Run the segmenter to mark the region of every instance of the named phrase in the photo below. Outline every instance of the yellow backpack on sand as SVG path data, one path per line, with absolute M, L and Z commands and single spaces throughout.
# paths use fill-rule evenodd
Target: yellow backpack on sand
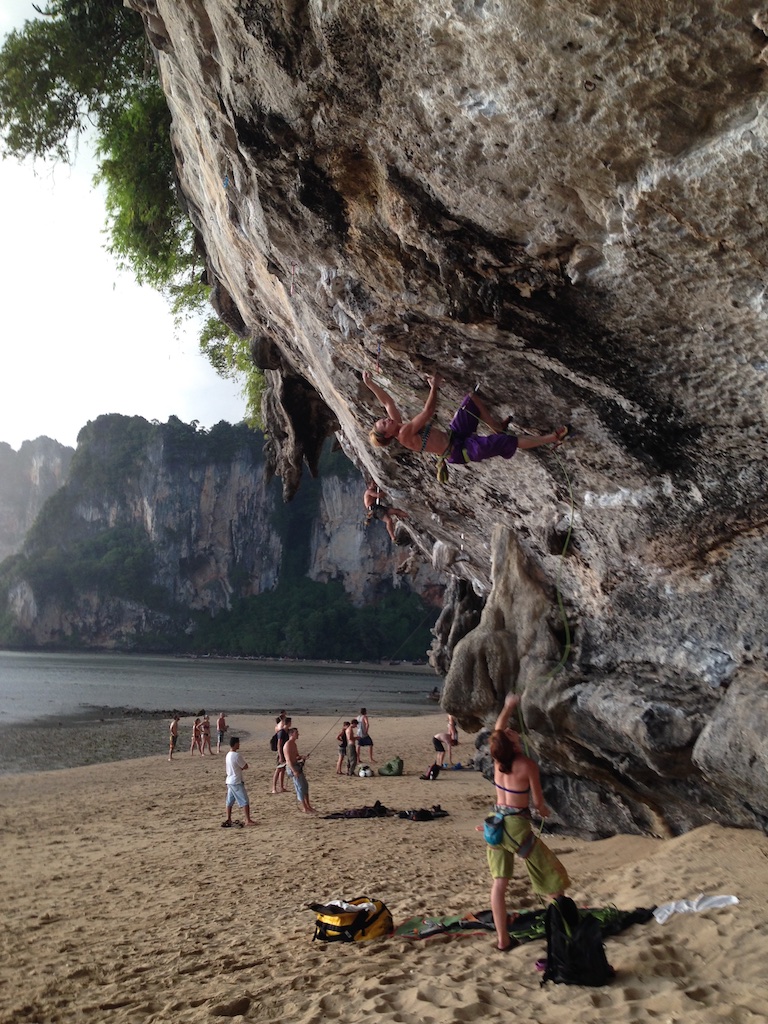
M 348 901 L 338 900 L 325 904 L 308 904 L 309 908 L 317 913 L 313 940 L 351 942 L 360 942 L 392 934 L 394 927 L 391 913 L 382 901 L 365 896 Z

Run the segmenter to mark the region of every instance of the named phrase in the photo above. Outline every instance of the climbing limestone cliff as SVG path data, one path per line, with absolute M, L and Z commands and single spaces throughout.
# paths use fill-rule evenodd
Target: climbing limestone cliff
M 766 733 L 766 323 L 766 8 L 739 0 L 618 5 L 599 0 L 571 2 L 352 0 L 128 0 L 145 20 L 170 108 L 181 194 L 206 251 L 216 307 L 247 338 L 268 379 L 269 457 L 289 499 L 329 434 L 408 511 L 413 546 L 446 573 L 455 602 L 441 615 L 433 660 L 447 671 L 443 704 L 471 728 L 491 723 L 506 689 L 521 688 L 531 743 L 543 761 L 560 817 L 594 832 L 624 829 L 672 833 L 710 819 L 763 826 L 768 820 Z M 436 419 L 443 429 L 464 393 L 474 388 L 520 432 L 542 433 L 571 422 L 579 435 L 563 447 L 452 470 L 447 486 L 436 483 L 433 459 L 401 448 L 371 449 L 366 435 L 380 411 L 360 377 L 367 368 L 409 416 L 425 402 L 425 376 L 438 370 L 446 377 Z M 552 674 L 571 636 L 566 666 Z

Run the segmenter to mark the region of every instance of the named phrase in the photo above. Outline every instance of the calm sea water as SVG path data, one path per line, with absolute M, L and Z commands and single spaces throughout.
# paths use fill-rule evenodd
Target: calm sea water
M 61 654 L 0 652 L 0 725 L 30 722 L 44 718 L 90 716 L 95 708 L 136 708 L 148 711 L 196 712 L 203 707 L 214 715 L 219 711 L 273 714 L 284 707 L 295 714 L 347 713 L 365 706 L 378 715 L 427 709 L 427 694 L 440 681 L 430 668 L 375 666 L 275 663 L 106 654 Z

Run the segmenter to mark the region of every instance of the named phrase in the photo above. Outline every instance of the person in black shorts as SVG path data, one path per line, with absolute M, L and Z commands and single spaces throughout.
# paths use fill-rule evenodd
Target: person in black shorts
M 276 735 L 277 739 L 276 758 L 276 767 L 273 776 L 271 793 L 275 794 L 288 791 L 285 783 L 286 765 L 283 750 L 283 746 L 288 741 L 292 718 L 286 717 L 285 718 L 281 715 L 276 723 Z
M 347 730 L 350 725 L 350 721 L 344 721 L 342 731 L 337 735 L 338 751 L 338 757 L 336 769 L 336 774 L 343 775 L 343 766 L 347 753 L 348 740 L 347 739 Z
M 433 738 L 433 745 L 437 756 L 435 763 L 441 767 L 445 766 L 444 765 L 446 749 L 450 749 L 455 744 L 449 732 L 438 732 Z
M 358 759 L 362 762 L 362 748 L 367 747 L 369 750 L 370 763 L 374 763 L 373 750 L 373 742 L 369 732 L 369 721 L 365 707 L 360 709 L 360 716 L 358 720 L 357 733 Z

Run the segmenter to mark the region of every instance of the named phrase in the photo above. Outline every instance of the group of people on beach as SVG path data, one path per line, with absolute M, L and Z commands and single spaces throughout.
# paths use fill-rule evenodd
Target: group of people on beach
M 532 829 L 531 805 L 543 820 L 551 813 L 544 799 L 538 766 L 524 751 L 521 737 L 510 721 L 519 704 L 519 696 L 509 693 L 498 716 L 488 745 L 494 766 L 495 812 L 502 820 L 502 834 L 499 843 L 487 846 L 487 859 L 492 878 L 491 905 L 499 952 L 512 948 L 507 926 L 506 893 L 516 857 L 523 861 L 535 892 L 548 901 L 563 894 L 570 883 L 565 867 Z M 285 776 L 292 780 L 299 805 L 305 813 L 317 813 L 310 801 L 305 765 L 309 755 L 300 753 L 298 744 L 300 733 L 284 710 L 276 717 L 271 745 L 276 755 L 271 794 L 286 793 Z M 361 707 L 359 716 L 346 721 L 337 736 L 338 750 L 336 773 L 353 775 L 361 758 L 361 751 L 368 747 L 370 764 L 375 763 L 367 708 Z M 249 766 L 240 750 L 240 738 L 232 735 L 226 757 L 226 817 L 222 827 L 233 827 L 232 813 L 235 803 L 243 810 L 244 826 L 255 826 L 243 774 Z M 446 729 L 434 734 L 433 741 L 437 764 L 443 765 L 459 741 L 457 719 L 449 713 Z M 191 752 L 205 749 L 203 722 L 209 718 L 203 711 L 194 722 Z M 169 761 L 177 747 L 179 715 L 174 715 L 170 723 Z M 217 719 L 217 754 L 228 729 L 225 713 L 221 712 Z
M 190 749 L 190 754 L 194 755 L 196 749 L 203 757 L 207 748 L 209 755 L 214 755 L 211 745 L 211 728 L 209 716 L 203 708 L 193 722 Z M 170 721 L 169 728 L 169 747 L 168 760 L 173 761 L 173 754 L 177 752 L 180 715 L 174 714 Z M 217 743 L 216 754 L 220 753 L 227 727 L 225 712 L 221 711 L 216 721 Z
M 271 746 L 276 754 L 276 766 L 272 779 L 272 794 L 286 792 L 285 779 L 287 775 L 292 781 L 300 807 L 306 813 L 316 813 L 309 800 L 309 785 L 304 769 L 309 754 L 302 755 L 298 749 L 299 729 L 293 726 L 291 718 L 284 710 L 277 716 Z M 233 826 L 232 809 L 236 803 L 243 811 L 245 827 L 257 824 L 251 816 L 249 798 L 243 779 L 243 772 L 250 767 L 240 752 L 240 738 L 233 735 L 229 742 L 230 750 L 226 757 L 226 819 L 222 824 L 224 828 Z
M 276 752 L 276 766 L 273 774 L 271 794 L 275 795 L 287 791 L 285 784 L 286 775 L 293 783 L 299 805 L 305 813 L 316 813 L 309 800 L 309 783 L 305 773 L 305 765 L 310 753 L 303 755 L 299 752 L 298 741 L 300 734 L 299 729 L 293 726 L 291 717 L 283 710 L 276 718 L 271 747 Z
M 369 748 L 369 764 L 375 763 L 373 752 L 373 742 L 370 732 L 369 718 L 365 707 L 361 707 L 359 717 L 344 721 L 341 729 L 336 738 L 338 745 L 338 755 L 336 767 L 336 774 L 350 776 L 355 774 L 358 764 L 362 762 L 362 749 Z

